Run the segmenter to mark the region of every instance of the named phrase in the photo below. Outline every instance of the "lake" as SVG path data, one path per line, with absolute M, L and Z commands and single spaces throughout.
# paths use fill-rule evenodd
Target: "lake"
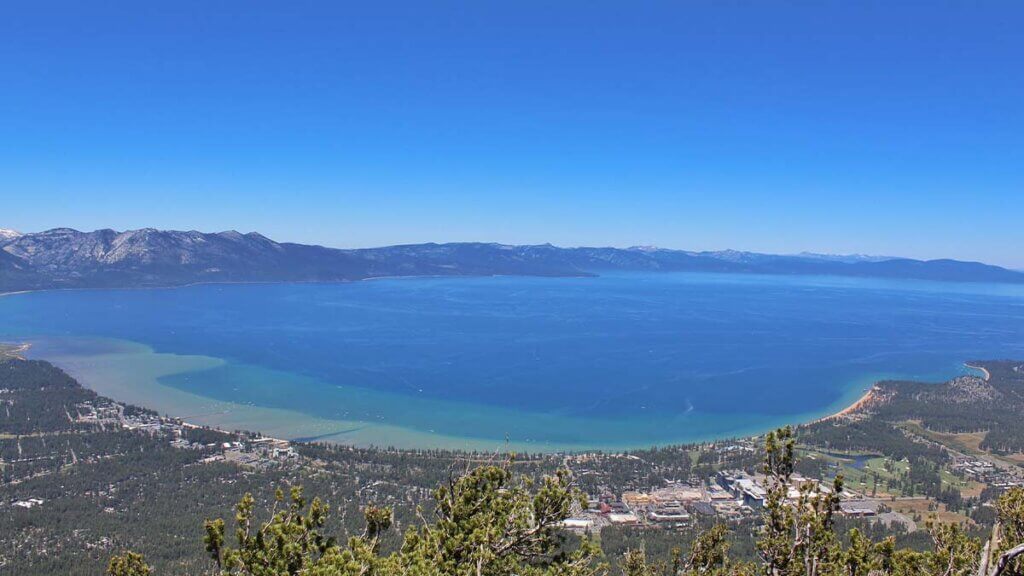
M 32 342 L 30 357 L 50 359 L 99 393 L 203 424 L 259 430 L 275 436 L 371 445 L 492 449 L 506 445 L 527 450 L 621 449 L 737 436 L 829 414 L 856 400 L 876 379 L 889 378 L 943 380 L 969 371 L 962 364 L 969 359 L 1024 357 L 1024 286 L 820 277 L 654 273 L 605 275 L 595 278 L 402 278 L 335 284 L 207 285 L 169 289 L 52 291 L 0 297 L 0 340 Z

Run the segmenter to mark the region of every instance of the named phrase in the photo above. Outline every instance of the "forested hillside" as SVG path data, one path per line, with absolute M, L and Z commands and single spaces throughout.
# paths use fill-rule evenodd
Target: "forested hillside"
M 1010 487 L 1021 474 L 1011 448 L 980 446 L 986 436 L 975 436 L 972 451 L 958 444 L 979 427 L 991 434 L 1006 423 L 1012 409 L 992 412 L 994 393 L 1004 402 L 1018 392 L 1019 362 L 982 363 L 992 376 L 939 384 L 882 383 L 861 411 L 787 432 L 769 442 L 769 469 L 762 468 L 764 438 L 643 450 L 622 454 L 520 455 L 360 449 L 337 445 L 291 444 L 250 434 L 198 428 L 96 395 L 48 363 L 10 357 L 0 361 L 0 574 L 103 574 L 111 557 L 119 556 L 124 567 L 146 563 L 158 574 L 211 574 L 219 558 L 222 569 L 243 574 L 293 574 L 290 570 L 261 572 L 254 558 L 289 558 L 284 565 L 301 566 L 310 573 L 350 574 L 338 565 L 371 567 L 379 574 L 402 573 L 409 565 L 454 566 L 482 559 L 486 574 L 586 574 L 763 573 L 766 558 L 788 548 L 822 563 L 816 574 L 867 574 L 869 568 L 887 574 L 938 574 L 938 562 L 956 557 L 957 574 L 975 573 L 983 539 L 1021 503 Z M 307 519 L 283 538 L 321 543 L 300 553 L 264 550 L 275 525 L 265 525 L 283 488 L 278 510 L 289 507 L 291 486 L 304 488 L 280 529 L 301 517 Z M 723 487 L 723 477 L 745 478 L 766 491 L 759 503 L 738 503 Z M 798 547 L 779 529 L 768 542 L 764 530 L 776 519 L 788 527 L 806 526 L 816 534 L 814 550 Z M 240 501 L 253 517 L 249 540 L 235 541 L 232 509 Z M 961 411 L 989 410 L 976 429 L 962 426 L 945 407 L 956 398 Z M 690 520 L 666 524 L 656 519 L 687 493 L 698 497 L 684 504 Z M 206 519 L 225 517 L 224 531 L 211 556 L 202 539 L 212 537 Z M 489 541 L 487 550 L 452 552 L 442 542 L 476 542 Z M 844 500 L 881 509 L 876 519 L 843 509 Z M 782 507 L 771 499 L 780 482 L 788 486 Z M 528 544 L 502 545 L 512 533 L 528 538 Z M 313 497 L 330 505 L 329 514 L 313 505 Z M 777 574 L 811 574 L 792 568 Z M 120 556 L 129 549 L 145 558 Z M 248 568 L 232 563 L 248 556 Z M 853 560 L 864 570 L 846 571 Z M 802 489 L 807 500 L 793 505 Z M 764 515 L 774 506 L 779 519 Z M 568 529 L 586 521 L 586 530 Z
M 1011 456 L 1024 453 L 1024 370 L 1024 361 L 976 361 L 969 363 L 983 370 L 984 376 L 963 376 L 944 383 L 929 383 L 902 381 L 883 381 L 875 385 L 868 399 L 854 417 L 824 421 L 804 428 L 802 439 L 808 442 L 843 450 L 874 450 L 888 454 L 921 455 L 934 458 L 933 452 L 943 446 L 942 438 L 933 434 L 958 435 L 973 446 L 958 446 L 969 452 L 989 452 L 999 456 Z

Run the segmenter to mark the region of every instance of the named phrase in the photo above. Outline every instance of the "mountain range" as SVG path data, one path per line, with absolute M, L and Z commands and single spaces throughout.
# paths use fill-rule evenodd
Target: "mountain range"
M 648 247 L 615 248 L 481 243 L 414 244 L 362 249 L 336 249 L 319 246 L 276 242 L 257 233 L 138 230 L 119 232 L 107 229 L 88 232 L 60 228 L 37 233 L 22 234 L 0 229 L 0 291 L 60 288 L 154 287 L 209 282 L 333 282 L 392 276 L 483 276 L 488 275 L 591 276 L 611 271 L 686 271 L 771 274 L 809 274 L 950 281 L 1024 283 L 1024 273 L 986 264 L 945 259 L 924 261 L 905 258 L 811 254 L 775 255 L 736 251 L 696 252 Z

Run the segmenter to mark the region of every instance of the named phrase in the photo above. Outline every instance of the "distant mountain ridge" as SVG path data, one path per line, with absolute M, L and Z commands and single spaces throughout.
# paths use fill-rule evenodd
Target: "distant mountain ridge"
M 617 248 L 599 247 L 562 248 L 550 245 L 510 245 L 491 243 L 464 243 L 400 245 L 365 249 L 336 249 L 319 246 L 276 242 L 257 233 L 138 230 L 119 232 L 107 229 L 88 232 L 60 228 L 37 233 L 19 234 L 4 230 L 0 237 L 0 291 L 55 288 L 152 287 L 208 282 L 275 282 L 342 281 L 391 276 L 484 276 L 488 275 L 591 276 L 610 271 L 692 271 L 725 273 L 810 274 L 951 281 L 1024 283 L 1024 273 L 975 262 L 813 254 L 775 255 L 736 251 L 696 252 L 648 247 Z

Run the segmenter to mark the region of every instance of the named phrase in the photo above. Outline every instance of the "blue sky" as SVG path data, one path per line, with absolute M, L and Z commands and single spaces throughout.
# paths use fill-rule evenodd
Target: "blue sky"
M 1024 268 L 1024 3 L 1016 2 L 359 2 L 39 2 L 6 6 L 0 25 L 0 226 L 30 231 L 60 226 L 260 231 L 276 239 L 344 246 L 468 240 L 575 245 L 653 245 L 693 249 L 848 252 L 973 259 Z

